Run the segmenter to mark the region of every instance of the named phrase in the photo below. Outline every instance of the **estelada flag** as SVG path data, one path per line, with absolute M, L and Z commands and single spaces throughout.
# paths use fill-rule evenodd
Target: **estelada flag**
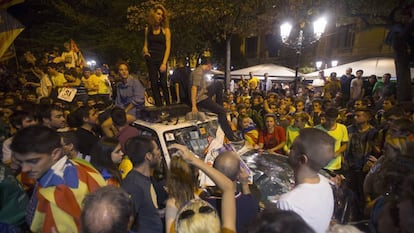
M 18 35 L 23 31 L 24 27 L 22 24 L 21 24 L 4 10 L 0 8 L 0 57 L 4 56 L 3 55 L 13 42 Z
M 77 54 L 77 57 L 76 66 L 83 67 L 86 65 L 86 62 L 84 58 L 82 53 L 73 39 L 70 40 L 72 50 Z
M 0 0 L 0 8 L 2 9 L 6 9 L 11 6 L 22 3 L 25 1 L 23 0 Z

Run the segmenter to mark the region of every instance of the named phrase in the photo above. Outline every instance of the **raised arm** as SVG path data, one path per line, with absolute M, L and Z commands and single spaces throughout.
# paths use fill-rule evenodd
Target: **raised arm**
M 226 228 L 235 232 L 236 230 L 236 208 L 234 192 L 235 194 L 235 188 L 231 180 L 223 174 L 196 157 L 187 147 L 179 144 L 173 144 L 168 148 L 173 148 L 179 150 L 182 157 L 185 161 L 203 171 L 207 176 L 211 178 L 216 185 L 221 189 L 223 193 L 221 205 L 222 227 Z

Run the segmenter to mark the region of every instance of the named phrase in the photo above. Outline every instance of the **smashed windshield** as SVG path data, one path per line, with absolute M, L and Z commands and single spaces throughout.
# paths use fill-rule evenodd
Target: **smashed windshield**
M 185 145 L 196 154 L 201 156 L 205 154 L 205 151 L 212 139 L 215 138 L 217 129 L 218 129 L 218 124 L 217 120 L 213 120 L 192 125 L 193 126 L 172 130 L 164 132 L 164 136 L 167 146 L 173 143 L 177 143 Z

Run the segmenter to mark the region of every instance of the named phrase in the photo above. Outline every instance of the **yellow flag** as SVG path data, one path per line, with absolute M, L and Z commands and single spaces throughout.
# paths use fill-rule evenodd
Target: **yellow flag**
M 4 10 L 0 9 L 0 57 L 2 57 L 18 35 L 23 31 L 24 27 L 15 19 Z

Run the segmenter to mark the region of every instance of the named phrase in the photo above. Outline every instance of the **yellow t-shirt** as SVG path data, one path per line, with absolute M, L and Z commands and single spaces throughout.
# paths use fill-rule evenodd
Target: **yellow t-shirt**
M 98 84 L 94 82 L 96 81 L 95 80 L 96 76 L 92 77 L 92 75 L 87 79 L 84 77 L 82 77 L 82 82 L 84 83 L 86 90 L 87 88 L 88 94 L 89 95 L 96 95 L 98 93 L 97 90 L 92 90 L 97 88 Z
M 63 74 L 58 72 L 56 75 L 52 76 L 51 77 L 52 82 L 53 86 L 53 88 L 57 88 L 57 89 L 59 93 L 61 89 L 67 81 L 64 76 Z
M 256 89 L 258 85 L 259 81 L 259 79 L 257 77 L 253 76 L 252 78 L 248 80 L 248 87 L 251 89 Z
M 332 137 L 335 139 L 335 151 L 336 151 L 340 148 L 342 143 L 345 143 L 349 141 L 348 132 L 346 126 L 342 124 L 338 123 L 336 123 L 336 128 L 333 130 L 327 131 L 321 126 L 319 125 L 315 127 L 326 132 Z M 329 170 L 337 170 L 341 168 L 341 165 L 343 154 L 336 154 L 334 160 L 333 158 L 325 168 Z
M 121 162 L 118 168 L 121 174 L 121 177 L 123 180 L 132 169 L 133 167 L 132 163 L 128 157 L 129 156 L 124 156 L 124 157 Z
M 98 86 L 98 89 L 97 94 L 109 94 L 110 92 L 109 84 L 110 85 L 108 78 L 104 75 L 99 76 L 99 77 L 94 74 L 92 74 L 89 79 L 91 79 L 91 80 L 93 84 Z

